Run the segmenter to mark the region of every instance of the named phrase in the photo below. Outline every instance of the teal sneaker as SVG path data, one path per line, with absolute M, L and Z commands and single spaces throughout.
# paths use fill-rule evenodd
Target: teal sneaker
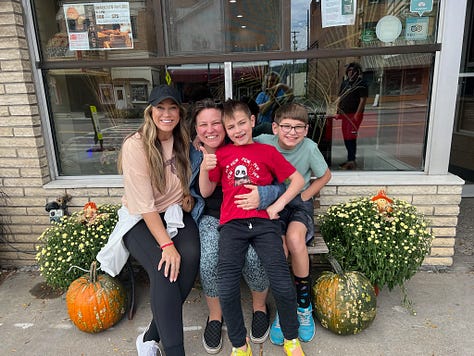
M 281 346 L 284 344 L 284 338 L 279 321 L 279 317 L 277 312 L 275 318 L 275 319 L 272 324 L 270 330 L 270 340 L 273 344 Z
M 311 303 L 308 308 L 303 308 L 297 307 L 297 315 L 299 323 L 298 335 L 299 339 L 303 342 L 308 342 L 312 340 L 315 334 L 315 324 L 312 313 L 312 308 Z

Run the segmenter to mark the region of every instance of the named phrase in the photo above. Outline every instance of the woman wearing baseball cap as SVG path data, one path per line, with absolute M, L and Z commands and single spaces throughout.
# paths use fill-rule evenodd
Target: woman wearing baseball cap
M 188 153 L 190 141 L 184 120 L 185 114 L 179 93 L 172 87 L 162 84 L 152 90 L 149 99 L 149 104 L 144 113 L 144 121 L 138 130 L 125 139 L 119 157 L 119 172 L 123 174 L 124 190 L 121 220 L 125 220 L 135 217 L 138 222 L 123 235 L 123 243 L 128 251 L 144 268 L 149 276 L 151 305 L 153 318 L 149 326 L 136 340 L 138 355 L 160 355 L 161 351 L 157 343 L 161 340 L 166 356 L 184 356 L 182 305 L 192 288 L 198 272 L 200 251 L 199 235 L 195 222 L 189 213 L 192 208 L 192 202 L 189 196 L 189 183 L 191 171 Z

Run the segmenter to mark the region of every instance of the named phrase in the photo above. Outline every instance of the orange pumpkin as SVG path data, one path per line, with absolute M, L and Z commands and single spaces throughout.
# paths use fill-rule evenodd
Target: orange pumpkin
M 105 330 L 118 322 L 126 312 L 126 293 L 122 284 L 116 279 L 108 275 L 101 274 L 97 277 L 96 261 L 91 263 L 90 273 L 78 278 L 71 283 L 66 294 L 66 302 L 69 315 L 71 320 L 80 330 L 91 333 L 96 333 Z

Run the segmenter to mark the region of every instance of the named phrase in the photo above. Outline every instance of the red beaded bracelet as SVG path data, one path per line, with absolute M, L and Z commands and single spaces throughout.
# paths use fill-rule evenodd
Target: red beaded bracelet
M 164 243 L 166 244 L 160 246 L 161 249 L 163 250 L 163 249 L 172 245 L 174 245 L 174 242 L 172 241 L 168 243 Z

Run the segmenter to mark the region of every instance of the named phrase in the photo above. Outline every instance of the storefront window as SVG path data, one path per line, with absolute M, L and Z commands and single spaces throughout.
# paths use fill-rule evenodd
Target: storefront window
M 224 73 L 222 64 L 209 64 L 207 65 L 185 65 L 181 66 L 137 68 L 87 69 L 49 70 L 46 75 L 51 111 L 51 118 L 55 141 L 60 175 L 99 175 L 117 174 L 117 156 L 124 138 L 138 128 L 143 121 L 143 111 L 148 104 L 148 96 L 153 87 L 165 81 L 167 75 L 171 84 L 180 91 L 185 107 L 190 111 L 192 102 L 208 97 L 224 100 Z
M 104 60 L 130 58 L 147 58 L 163 56 L 269 51 L 303 51 L 314 48 L 328 49 L 382 47 L 386 46 L 431 44 L 435 43 L 437 26 L 438 0 L 424 2 L 385 0 L 378 1 L 360 0 L 285 1 L 281 0 L 198 1 L 182 0 L 162 0 L 160 6 L 149 0 L 79 2 L 75 1 L 41 1 L 35 0 L 34 4 L 41 50 L 45 61 L 66 60 L 78 61 L 89 60 Z
M 179 89 L 186 107 L 207 96 L 222 101 L 231 94 L 225 91 L 232 87 L 232 97 L 255 102 L 268 73 L 275 72 L 281 82 L 292 90 L 281 103 L 289 99 L 305 104 L 311 117 L 310 137 L 317 142 L 331 168 L 336 171 L 347 159 L 347 143 L 343 136 L 343 122 L 337 111 L 336 104 L 341 84 L 349 63 L 358 62 L 366 88 L 365 112 L 357 137 L 357 170 L 374 171 L 423 171 L 430 93 L 434 56 L 441 46 L 435 43 L 438 17 L 438 0 L 424 2 L 384 0 L 339 1 L 335 0 L 303 1 L 272 0 L 200 1 L 189 0 L 80 1 L 31 0 L 40 55 L 35 64 L 43 73 L 48 109 L 43 115 L 49 117 L 59 176 L 116 174 L 116 160 L 123 138 L 139 126 L 152 87 L 167 82 Z M 231 63 L 232 73 L 224 71 L 224 62 Z
M 120 68 L 49 70 L 46 74 L 46 81 L 49 95 L 50 113 L 57 153 L 59 170 L 61 175 L 78 175 L 117 174 L 116 164 L 119 150 L 124 137 L 138 128 L 143 120 L 143 109 L 147 106 L 148 95 L 154 84 L 164 72 L 164 68 Z
M 212 0 L 208 1 L 164 0 L 167 35 L 167 53 L 173 55 L 203 53 L 214 53 L 269 51 L 282 50 L 282 0 L 264 0 L 256 1 L 250 0 L 228 1 Z
M 69 60 L 74 61 L 99 60 L 107 60 L 121 58 L 146 58 L 156 55 L 157 50 L 153 11 L 150 11 L 153 2 L 148 0 L 132 0 L 123 2 L 117 1 L 112 2 L 100 1 L 53 1 L 35 0 L 34 5 L 38 26 L 38 36 L 43 57 L 45 61 Z
M 437 26 L 438 4 L 437 0 L 430 1 L 388 0 L 373 1 L 369 0 L 321 0 L 311 2 L 308 19 L 309 23 L 308 28 L 309 35 L 308 48 L 357 48 L 428 44 L 435 43 Z M 292 21 L 292 31 L 297 31 L 304 34 L 302 15 L 300 19 Z M 292 11 L 296 9 L 298 1 L 292 1 Z M 357 7 L 353 6 L 357 3 Z
M 449 171 L 458 175 L 465 180 L 466 184 L 473 184 L 474 180 L 474 161 L 472 158 L 474 155 L 474 149 L 472 143 L 474 136 L 474 6 L 473 2 L 468 2 L 466 16 L 463 51 L 461 59 L 461 63 L 458 84 L 458 93 L 456 113 L 450 159 Z
M 427 124 L 430 87 L 430 69 L 434 59 L 433 55 L 422 55 L 415 54 L 392 57 L 375 56 L 347 59 L 341 58 L 301 61 L 272 61 L 264 63 L 240 63 L 238 68 L 250 68 L 244 81 L 235 80 L 237 93 L 244 93 L 257 100 L 267 73 L 277 73 L 280 82 L 291 89 L 291 101 L 302 103 L 307 107 L 311 122 L 308 136 L 317 143 L 332 170 L 340 170 L 339 165 L 348 160 L 343 134 L 343 123 L 347 118 L 337 114 L 337 101 L 342 80 L 347 74 L 346 70 L 349 63 L 359 63 L 362 69 L 361 77 L 366 82 L 368 95 L 362 120 L 357 137 L 357 149 L 356 169 L 370 171 L 418 171 L 423 169 L 424 146 Z M 274 111 L 281 105 L 277 100 L 274 104 Z M 282 98 L 288 103 L 288 98 Z

